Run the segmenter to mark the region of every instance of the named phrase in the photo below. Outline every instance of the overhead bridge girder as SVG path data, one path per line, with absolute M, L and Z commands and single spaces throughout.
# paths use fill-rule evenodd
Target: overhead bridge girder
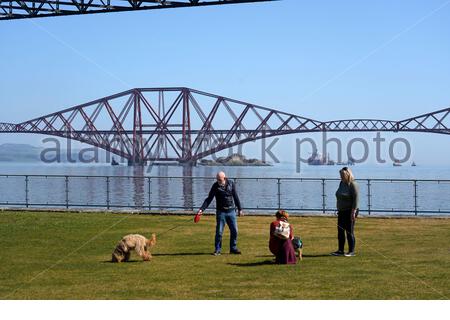
M 0 20 L 5 20 L 42 17 L 89 14 L 96 13 L 118 12 L 129 11 L 163 9 L 189 7 L 220 5 L 230 4 L 249 3 L 275 1 L 277 0 L 179 0 L 175 1 L 155 0 L 66 0 L 62 1 L 56 0 L 34 0 L 12 1 L 0 1 Z

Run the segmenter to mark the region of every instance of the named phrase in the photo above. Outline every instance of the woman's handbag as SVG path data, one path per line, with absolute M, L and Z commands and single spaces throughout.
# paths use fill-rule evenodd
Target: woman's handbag
M 280 221 L 279 220 L 279 224 L 275 227 L 274 233 L 274 237 L 275 236 L 281 239 L 289 239 L 290 235 L 290 225 L 288 222 Z

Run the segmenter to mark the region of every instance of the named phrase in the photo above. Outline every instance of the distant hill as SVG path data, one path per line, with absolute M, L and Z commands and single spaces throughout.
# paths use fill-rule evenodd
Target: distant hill
M 42 162 L 41 157 L 41 153 L 45 149 L 41 147 L 37 147 L 27 144 L 18 144 L 6 143 L 0 145 L 0 162 Z M 111 162 L 112 155 L 107 159 L 105 150 L 98 150 L 98 156 L 99 162 L 106 163 L 106 161 Z M 71 154 L 71 162 L 75 161 L 79 163 L 80 150 L 76 149 L 72 149 Z M 70 162 L 67 158 L 67 150 L 62 148 L 60 156 L 60 162 Z M 55 152 L 48 151 L 43 155 L 52 162 L 56 156 Z M 94 156 L 92 152 L 87 154 L 83 154 L 84 159 L 90 159 Z M 115 156 L 116 160 L 119 160 L 117 156 Z
M 40 154 L 43 149 L 26 144 L 15 144 L 7 143 L 0 145 L 0 161 L 5 162 L 33 162 L 40 161 Z

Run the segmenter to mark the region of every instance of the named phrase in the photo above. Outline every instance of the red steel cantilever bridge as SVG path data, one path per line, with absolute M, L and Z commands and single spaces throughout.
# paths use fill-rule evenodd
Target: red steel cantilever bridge
M 16 1 L 9 0 L 5 1 L 0 1 L 0 20 L 5 20 L 42 17 L 88 14 L 97 13 L 116 12 L 173 8 L 190 7 L 246 3 L 277 1 L 275 0 L 176 0 L 172 1 L 160 0 L 28 0 Z
M 399 121 L 368 119 L 339 120 L 323 122 L 229 98 L 178 86 L 177 88 L 137 88 L 102 98 L 20 123 L 0 123 L 0 133 L 35 133 L 56 136 L 79 141 L 100 148 L 127 159 L 129 164 L 144 164 L 148 161 L 177 161 L 181 163 L 193 163 L 202 158 L 228 148 L 251 141 L 287 134 L 325 131 L 338 132 L 350 131 L 355 132 L 380 131 L 403 132 L 427 132 L 445 134 L 450 134 L 450 108 L 444 109 Z

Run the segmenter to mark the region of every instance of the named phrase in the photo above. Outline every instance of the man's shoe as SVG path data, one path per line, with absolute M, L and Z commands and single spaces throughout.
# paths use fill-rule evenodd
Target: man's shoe
M 338 251 L 340 250 L 333 252 L 330 254 L 333 256 L 344 256 L 344 252 L 342 251 Z
M 353 252 L 349 252 L 344 255 L 347 257 L 351 257 L 355 256 L 355 253 Z
M 221 254 L 221 252 L 219 251 L 215 251 L 212 255 L 216 256 L 220 256 Z
M 235 250 L 230 250 L 230 254 L 241 254 L 241 251 L 237 249 Z

